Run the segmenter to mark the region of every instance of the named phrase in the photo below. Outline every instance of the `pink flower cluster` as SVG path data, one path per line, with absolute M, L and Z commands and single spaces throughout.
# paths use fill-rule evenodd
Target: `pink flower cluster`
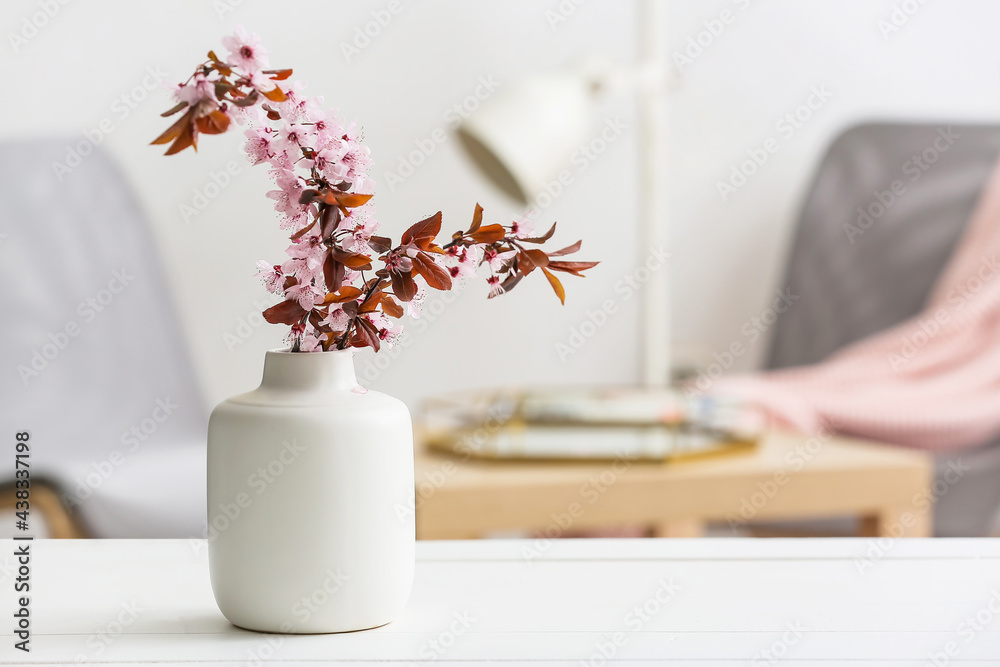
M 267 165 L 277 188 L 267 193 L 280 217 L 280 227 L 291 231 L 286 260 L 279 264 L 259 260 L 257 273 L 268 290 L 283 300 L 263 313 L 268 322 L 290 325 L 289 341 L 293 351 L 309 352 L 350 347 L 390 347 L 398 342 L 403 329 L 390 318 L 418 317 L 428 289 L 451 290 L 455 280 L 471 278 L 483 263 L 489 267 L 490 298 L 508 291 L 535 269 L 541 269 L 561 301 L 566 296 L 553 270 L 580 276 L 596 262 L 570 262 L 552 258 L 577 252 L 580 242 L 550 254 L 524 244 L 544 244 L 556 229 L 534 238 L 531 222 L 523 219 L 508 226 L 482 224 L 482 208 L 477 205 L 471 227 L 454 233 L 443 247 L 435 244 L 441 225 L 440 212 L 409 227 L 398 245 L 378 234 L 379 224 L 370 201 L 374 186 L 367 173 L 373 161 L 354 123 L 346 123 L 333 111 L 323 109 L 322 98 L 304 96 L 302 82 L 284 83 L 293 71 L 269 69 L 267 54 L 258 37 L 240 28 L 221 41 L 228 51 L 223 61 L 212 51 L 187 81 L 174 89 L 177 105 L 162 115 L 185 114 L 152 143 L 169 145 L 168 156 L 197 145 L 198 134 L 222 134 L 234 123 L 247 126 L 245 150 L 252 165 Z

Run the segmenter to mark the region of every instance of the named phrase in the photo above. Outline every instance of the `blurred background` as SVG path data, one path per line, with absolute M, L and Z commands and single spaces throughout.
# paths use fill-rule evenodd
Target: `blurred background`
M 129 206 L 147 222 L 156 253 L 135 258 L 135 266 L 117 257 L 67 301 L 67 309 L 31 326 L 47 266 L 67 268 L 72 261 L 51 255 L 45 237 L 20 234 L 27 206 L 10 184 L 0 207 L 0 262 L 18 273 L 3 282 L 6 338 L 2 438 L 27 427 L 39 443 L 38 462 L 63 497 L 118 447 L 131 427 L 169 413 L 137 451 L 147 452 L 198 432 L 211 405 L 258 384 L 264 350 L 281 346 L 285 327 L 265 325 L 257 313 L 272 300 L 252 275 L 256 259 L 281 257 L 288 240 L 263 193 L 272 188 L 265 170 L 247 165 L 238 136 L 206 137 L 195 152 L 165 158 L 148 143 L 166 127 L 160 113 L 174 104 L 155 80 L 183 81 L 203 55 L 239 24 L 261 35 L 274 67 L 292 67 L 307 89 L 362 125 L 375 162 L 376 209 L 386 235 L 396 236 L 416 220 L 442 209 L 445 232 L 467 225 L 476 201 L 484 205 L 487 221 L 508 223 L 526 210 L 476 169 L 454 133 L 456 123 L 526 76 L 573 66 L 595 56 L 626 65 L 636 59 L 641 24 L 636 3 L 601 0 L 511 0 L 474 3 L 444 0 L 267 3 L 262 0 L 176 0 L 172 2 L 9 0 L 0 12 L 4 38 L 0 76 L 10 94 L 2 112 L 8 177 L 33 169 L 56 191 L 93 187 L 72 183 L 105 157 L 133 194 Z M 930 3 L 913 1 L 662 0 L 665 131 L 655 149 L 666 165 L 658 189 L 669 225 L 670 346 L 675 374 L 695 377 L 716 361 L 728 372 L 752 371 L 768 363 L 774 331 L 761 320 L 783 289 L 802 208 L 829 146 L 850 127 L 878 122 L 941 125 L 995 124 L 1000 116 L 1000 66 L 993 27 L 1000 18 L 1000 6 L 982 0 Z M 542 284 L 487 302 L 485 283 L 474 283 L 449 301 L 426 306 L 423 324 L 410 327 L 405 343 L 376 363 L 368 349 L 358 355 L 358 373 L 364 385 L 400 397 L 416 412 L 427 397 L 473 388 L 516 385 L 632 385 L 641 380 L 640 296 L 619 287 L 649 256 L 641 242 L 639 194 L 641 134 L 634 95 L 610 95 L 596 106 L 591 138 L 612 123 L 599 152 L 584 152 L 565 164 L 572 178 L 533 215 L 540 226 L 559 221 L 557 243 L 585 239 L 581 258 L 602 260 L 584 281 L 567 277 L 564 308 Z M 150 262 L 160 263 L 164 289 L 140 298 L 126 288 L 94 326 L 129 321 L 128 347 L 149 333 L 147 354 L 181 374 L 131 406 L 100 396 L 100 377 L 114 367 L 87 368 L 82 345 L 71 344 L 36 377 L 20 373 L 53 329 L 74 318 L 85 324 L 78 340 L 100 335 L 76 306 L 114 281 L 113 269 L 142 277 Z M 122 519 L 134 502 L 126 488 L 88 521 L 93 533 L 194 535 L 189 517 L 146 531 L 143 519 Z M 86 439 L 88 423 L 110 442 L 95 456 L 40 443 L 50 420 Z M 203 469 L 176 495 L 176 513 L 197 512 Z M 578 345 L 581 326 L 610 299 L 617 308 Z M 177 340 L 159 346 L 162 315 L 177 321 Z M 766 159 L 741 180 L 732 173 L 766 146 Z M 81 142 L 95 144 L 104 155 L 82 155 L 79 168 L 71 166 Z M 503 364 L 486 362 L 482 350 L 504 350 Z M 72 228 L 75 218 L 62 208 L 52 213 Z M 834 222 L 838 242 L 850 247 L 841 222 Z M 156 398 L 178 406 L 157 413 Z M 46 149 L 24 153 L 29 142 L 42 142 Z M 126 455 L 121 472 L 140 464 Z M 73 473 L 58 467 L 73 458 Z M 141 464 L 165 471 L 159 460 Z

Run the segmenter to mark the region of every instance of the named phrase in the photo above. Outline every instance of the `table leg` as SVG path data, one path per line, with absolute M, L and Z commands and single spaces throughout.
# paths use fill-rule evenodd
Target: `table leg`
M 656 524 L 653 528 L 653 533 L 655 537 L 700 537 L 704 535 L 705 531 L 705 523 L 700 519 L 676 519 Z
M 874 515 L 862 517 L 860 522 L 859 531 L 860 536 L 877 537 L 932 537 L 932 519 L 929 511 L 919 511 L 912 507 L 904 508 L 889 507 L 882 509 Z

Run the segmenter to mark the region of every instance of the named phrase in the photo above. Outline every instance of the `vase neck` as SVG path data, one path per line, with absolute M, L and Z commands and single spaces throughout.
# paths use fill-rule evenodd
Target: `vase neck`
M 299 353 L 273 350 L 266 352 L 261 388 L 273 390 L 310 391 L 350 391 L 358 386 L 354 366 L 353 352 L 349 350 L 341 350 L 325 352 Z

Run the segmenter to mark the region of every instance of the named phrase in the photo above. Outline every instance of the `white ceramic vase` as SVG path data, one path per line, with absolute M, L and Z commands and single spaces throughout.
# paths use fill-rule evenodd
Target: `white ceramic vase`
M 410 594 L 414 570 L 415 528 L 412 512 L 399 510 L 410 506 L 414 488 L 412 433 L 409 412 L 400 400 L 357 386 L 352 351 L 304 353 L 267 351 L 261 385 L 253 391 L 227 399 L 213 410 L 208 429 L 208 533 L 211 582 L 220 611 L 235 625 L 252 630 L 289 633 L 328 633 L 361 630 L 387 624 L 401 612 Z

